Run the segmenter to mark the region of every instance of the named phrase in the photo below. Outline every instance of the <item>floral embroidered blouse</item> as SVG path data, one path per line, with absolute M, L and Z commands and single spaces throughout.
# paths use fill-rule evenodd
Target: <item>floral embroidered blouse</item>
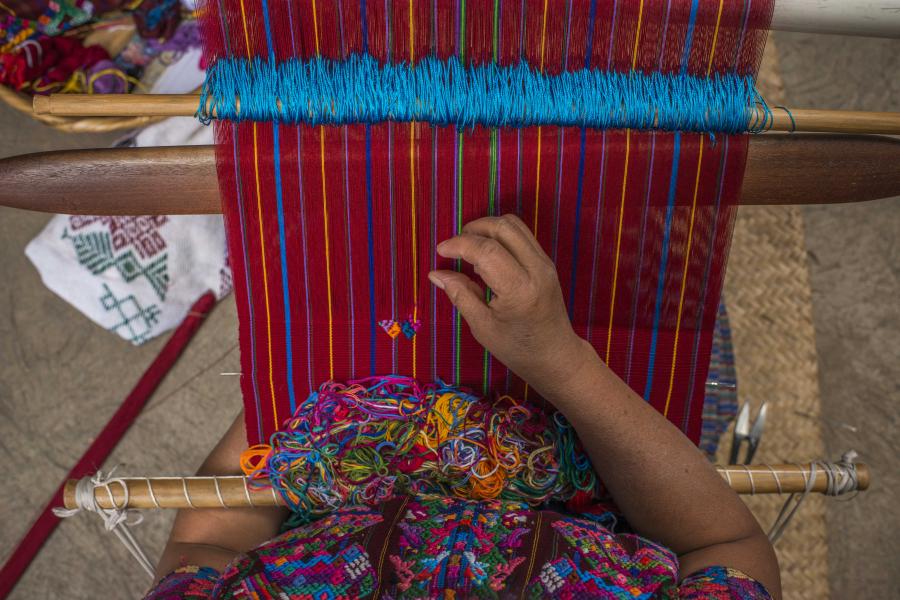
M 635 535 L 614 533 L 593 516 L 576 517 L 547 510 L 535 510 L 520 502 L 500 501 L 473 502 L 450 498 L 403 497 L 376 508 L 350 506 L 279 536 L 235 560 L 222 574 L 210 568 L 184 567 L 162 579 L 144 600 L 294 598 L 499 598 L 710 599 L 771 600 L 763 585 L 734 569 L 710 567 L 679 581 L 678 561 L 670 551 Z

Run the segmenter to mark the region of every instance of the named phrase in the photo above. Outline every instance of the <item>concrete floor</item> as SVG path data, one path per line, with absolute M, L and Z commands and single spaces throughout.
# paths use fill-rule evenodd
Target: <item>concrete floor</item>
M 875 470 L 875 489 L 849 502 L 830 502 L 828 510 L 830 580 L 833 598 L 890 597 L 900 586 L 896 568 L 900 523 L 892 501 L 900 491 L 895 459 L 898 455 L 897 429 L 900 377 L 900 199 L 855 206 L 808 207 L 804 212 L 814 297 L 814 312 L 827 448 L 832 457 L 853 446 Z M 0 491 L 0 559 L 4 558 L 53 489 L 161 347 L 163 339 L 136 348 L 97 327 L 46 289 L 23 253 L 24 246 L 42 227 L 48 216 L 0 209 L 0 342 L 0 452 L 7 470 L 6 483 Z M 128 473 L 187 473 L 196 467 L 239 408 L 237 379 L 218 374 L 238 370 L 234 305 L 229 298 L 217 308 L 108 463 Z M 900 42 L 791 35 L 777 36 L 789 105 L 900 110 Z M 135 598 L 145 590 L 147 580 L 114 539 L 104 536 L 94 519 L 76 518 L 60 527 L 14 593 L 12 598 L 95 598 L 99 589 L 106 598 Z M 60 135 L 0 105 L 0 157 L 41 150 L 109 145 L 113 137 Z M 158 552 L 166 536 L 171 514 L 149 513 L 137 534 L 151 556 Z

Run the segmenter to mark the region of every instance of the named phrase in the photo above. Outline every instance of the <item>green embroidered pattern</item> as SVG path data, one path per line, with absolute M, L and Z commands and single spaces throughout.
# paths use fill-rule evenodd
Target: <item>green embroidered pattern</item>
M 147 340 L 150 336 L 153 325 L 157 323 L 161 311 L 155 303 L 143 308 L 132 294 L 117 299 L 106 283 L 102 283 L 104 293 L 99 299 L 100 303 L 107 312 L 116 311 L 120 320 L 108 329 L 125 337 L 135 344 L 140 344 Z M 122 327 L 126 330 L 126 335 L 119 331 Z
M 169 278 L 167 270 L 167 254 L 164 253 L 146 264 L 142 264 L 133 251 L 129 249 L 117 255 L 115 254 L 110 234 L 105 231 L 88 232 L 70 235 L 67 229 L 63 231 L 62 239 L 71 240 L 80 264 L 86 268 L 94 275 L 98 275 L 111 267 L 115 267 L 125 281 L 129 283 L 141 276 L 145 277 L 153 288 L 160 300 L 164 301 L 169 283 Z

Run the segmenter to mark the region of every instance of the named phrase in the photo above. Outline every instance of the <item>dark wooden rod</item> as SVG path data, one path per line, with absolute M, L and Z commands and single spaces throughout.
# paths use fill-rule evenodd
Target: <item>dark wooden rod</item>
M 212 146 L 169 147 L 59 151 L 17 156 L 0 160 L 0 205 L 49 213 L 103 215 L 185 214 L 209 214 L 221 212 L 215 164 L 215 152 Z M 858 202 L 900 195 L 900 140 L 882 136 L 814 134 L 769 134 L 751 138 L 741 204 L 750 205 L 822 204 Z

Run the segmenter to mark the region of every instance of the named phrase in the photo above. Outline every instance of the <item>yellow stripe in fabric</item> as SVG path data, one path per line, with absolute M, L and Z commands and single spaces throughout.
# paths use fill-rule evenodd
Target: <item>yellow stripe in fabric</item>
M 689 225 L 684 267 L 681 284 L 673 348 L 672 363 L 666 400 L 663 411 L 664 416 L 668 415 L 673 388 L 677 359 L 677 353 L 684 298 L 692 244 L 692 238 L 698 194 L 704 147 L 705 137 L 701 134 L 696 176 Z M 715 29 L 708 62 L 707 77 L 711 75 L 724 3 L 724 0 L 720 0 L 719 4 Z
M 253 142 L 255 178 L 259 226 L 260 244 L 264 290 L 267 334 L 268 370 L 270 387 L 272 399 L 273 415 L 275 423 L 279 423 L 275 397 L 273 366 L 273 357 L 271 327 L 271 316 L 267 275 L 267 265 L 263 226 L 263 215 L 260 184 L 257 136 L 257 124 L 253 123 Z
M 610 306 L 607 341 L 604 361 L 608 363 L 611 351 L 612 330 L 613 326 L 617 287 L 618 271 L 620 259 L 621 245 L 625 200 L 626 200 L 630 155 L 630 129 L 626 129 L 626 150 L 624 163 L 622 188 L 619 211 L 613 278 L 610 300 Z M 637 57 L 642 23 L 644 1 L 641 0 L 639 8 L 639 16 L 634 40 L 632 62 L 632 71 L 636 68 Z
M 536 150 L 537 154 L 536 169 L 535 198 L 533 226 L 533 235 L 537 238 L 539 211 L 540 179 L 542 143 L 542 130 L 540 125 L 537 130 L 537 145 Z M 546 42 L 546 30 L 548 11 L 548 0 L 545 0 L 543 9 L 541 39 L 540 64 L 540 72 L 543 74 Z M 529 386 L 526 381 L 524 390 L 523 399 L 527 401 L 529 393 Z
M 317 18 L 317 14 L 316 1 L 312 0 L 312 7 L 313 19 L 314 33 L 316 48 L 316 54 L 319 55 L 320 53 L 319 36 Z
M 415 185 L 415 122 L 410 122 L 410 186 L 411 230 L 412 270 L 413 294 L 413 321 L 417 321 L 418 302 L 417 289 L 418 285 L 417 254 L 416 194 Z M 409 0 L 409 42 L 410 64 L 414 63 L 415 58 L 414 41 L 414 29 L 413 0 Z M 417 335 L 412 338 L 412 377 L 417 378 Z
M 323 223 L 325 253 L 327 298 L 328 306 L 328 319 L 329 329 L 328 333 L 329 347 L 329 379 L 334 379 L 333 322 L 333 314 L 332 291 L 330 259 L 329 229 L 328 206 L 326 187 L 325 162 L 325 143 L 324 145 L 325 131 L 324 126 L 320 126 L 320 155 L 322 191 Z
M 240 4 L 243 27 L 244 34 L 245 40 L 245 45 L 247 53 L 247 57 L 250 58 L 251 56 L 251 50 L 248 30 L 244 0 L 240 0 Z
M 626 150 L 624 163 L 622 188 L 619 211 L 614 268 L 611 291 L 610 308 L 606 351 L 604 360 L 608 363 L 610 354 L 615 303 L 617 287 L 617 280 L 620 257 L 620 248 L 623 225 L 624 210 L 626 197 L 630 154 L 630 129 L 626 129 Z
M 327 195 L 325 165 L 325 129 L 320 124 L 320 155 L 322 198 L 324 243 L 326 274 L 326 283 L 328 310 L 329 370 L 329 379 L 334 379 L 333 319 L 333 307 L 330 256 L 328 205 Z M 314 31 L 317 56 L 320 51 L 316 4 L 315 0 L 312 0 L 312 7 Z
M 716 23 L 709 59 L 707 73 L 707 77 L 709 77 L 712 70 L 714 57 L 717 44 L 718 35 L 720 28 L 722 14 L 723 10 L 724 0 L 720 0 L 718 10 Z
M 542 133 L 541 127 L 537 128 L 537 157 L 536 172 L 535 195 L 535 203 L 533 223 L 533 233 L 537 238 L 537 231 L 539 211 L 539 203 L 540 181 L 541 157 Z M 540 72 L 543 73 L 544 65 L 547 17 L 548 13 L 548 0 L 545 0 L 544 5 L 542 21 L 540 58 Z
M 639 41 L 641 32 L 643 11 L 644 5 L 644 0 L 641 0 L 639 7 L 639 12 L 637 26 L 634 43 L 633 52 L 632 66 L 632 70 L 636 70 L 636 66 L 638 51 Z
M 704 147 L 705 135 L 700 134 L 700 142 L 699 151 L 693 196 L 685 254 L 684 267 L 682 276 L 674 340 L 672 362 L 670 373 L 669 384 L 663 414 L 667 416 L 673 389 L 674 376 L 677 360 L 677 354 L 684 297 L 686 287 L 692 243 L 692 238 L 699 187 Z
M 414 61 L 414 16 L 413 12 L 414 7 L 413 0 L 409 0 L 408 9 L 409 7 L 409 41 L 410 63 L 411 65 Z
M 257 202 L 261 257 L 267 333 L 267 343 L 268 371 L 272 403 L 274 423 L 279 423 L 274 386 L 273 357 L 271 329 L 271 315 L 267 274 L 267 267 L 265 243 L 263 224 L 263 216 L 259 170 L 259 159 L 257 125 L 253 123 L 253 146 L 255 182 Z M 247 56 L 251 56 L 251 50 L 245 9 L 243 0 L 240 4 Z

